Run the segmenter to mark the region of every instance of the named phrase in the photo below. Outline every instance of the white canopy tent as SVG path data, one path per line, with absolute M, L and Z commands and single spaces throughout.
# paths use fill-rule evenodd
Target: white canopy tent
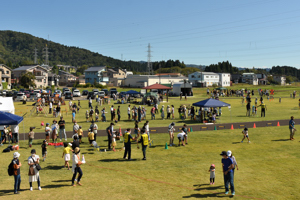
M 13 114 L 15 113 L 15 109 L 13 101 L 13 98 L 11 97 L 0 97 L 0 111 L 7 112 Z M 3 130 L 4 128 L 4 126 L 0 126 L 0 130 Z

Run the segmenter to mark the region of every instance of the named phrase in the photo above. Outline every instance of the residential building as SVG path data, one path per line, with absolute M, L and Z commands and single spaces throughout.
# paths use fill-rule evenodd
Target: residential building
M 80 75 L 78 78 L 78 84 L 80 85 L 84 85 L 85 83 L 85 75 Z
M 173 77 L 178 77 L 185 76 L 180 73 L 159 73 L 154 75 L 158 76 L 162 76 L 161 77 L 165 76 L 170 77 L 168 76 Z
M 247 83 L 251 85 L 258 85 L 258 79 L 256 74 L 252 73 L 243 73 L 242 76 L 242 83 Z
M 58 69 L 63 70 L 70 73 L 76 73 L 77 69 L 77 67 L 68 65 L 57 65 Z
M 231 74 L 231 79 L 232 83 L 241 83 L 242 81 L 242 75 L 240 74 Z
M 107 75 L 106 66 L 93 66 L 95 67 L 91 67 L 86 70 L 85 71 L 85 83 L 95 84 L 96 83 L 105 83 L 109 82 L 109 77 Z
M 43 88 L 48 86 L 48 70 L 45 68 L 39 65 L 33 65 L 29 66 L 22 66 L 13 70 L 14 77 L 15 79 L 15 83 L 19 83 L 19 81 L 22 75 L 28 72 L 29 72 L 36 76 L 35 77 L 34 83 L 36 84 L 36 88 Z
M 51 85 L 58 86 L 59 86 L 59 82 L 60 76 L 56 74 L 54 74 L 50 72 L 48 72 L 48 86 L 53 86 Z
M 76 83 L 77 77 L 70 73 L 65 71 L 59 70 L 59 73 L 58 73 L 60 77 L 59 80 L 59 85 L 63 85 L 72 86 Z
M 273 78 L 274 81 L 277 82 L 281 85 L 286 85 L 286 76 L 278 75 L 274 75 Z
M 219 74 L 211 72 L 203 72 L 197 71 L 199 72 L 195 72 L 188 75 L 189 82 L 192 83 L 193 87 L 207 87 L 215 85 L 218 86 L 219 84 L 220 79 L 219 78 Z
M 110 68 L 108 69 L 107 70 L 107 75 L 109 78 L 109 82 L 115 86 L 120 86 L 124 84 L 124 81 L 126 77 L 126 70 L 125 70 L 118 68 Z
M 266 85 L 267 83 L 267 76 L 264 74 L 256 74 L 256 75 L 258 79 L 258 85 Z
M 230 86 L 231 77 L 230 73 L 218 73 L 219 75 L 219 86 L 222 87 L 226 87 Z
M 12 69 L 3 64 L 0 64 L 0 76 L 1 78 L 0 89 L 11 89 L 11 83 Z
M 172 85 L 176 82 L 183 82 L 187 77 L 165 77 L 161 77 L 154 75 L 128 75 L 125 80 L 124 82 L 124 86 L 129 87 L 135 87 L 140 88 L 152 85 L 157 83 L 162 84 L 168 84 Z

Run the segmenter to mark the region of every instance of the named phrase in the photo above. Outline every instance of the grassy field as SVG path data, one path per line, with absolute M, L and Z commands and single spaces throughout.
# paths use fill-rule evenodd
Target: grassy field
M 270 120 L 289 119 L 292 114 L 296 116 L 299 112 L 298 103 L 298 98 L 294 99 L 288 98 L 293 91 L 298 89 L 297 85 L 289 86 L 256 86 L 249 87 L 249 85 L 240 85 L 236 86 L 233 86 L 232 89 L 246 88 L 255 90 L 255 94 L 251 104 L 254 105 L 254 99 L 257 95 L 257 89 L 262 88 L 275 89 L 274 101 L 268 101 L 265 96 L 265 102 L 267 106 L 266 118 L 260 118 L 260 107 L 258 110 L 258 117 L 246 117 L 246 104 L 241 104 L 241 97 L 222 97 L 220 100 L 231 104 L 231 113 L 228 108 L 223 108 L 222 112 L 223 114 L 217 122 L 218 123 L 226 123 L 241 122 L 263 120 Z M 208 98 L 206 94 L 206 88 L 194 88 L 194 92 L 195 96 L 191 97 L 188 97 L 187 101 L 184 100 L 180 101 L 179 97 L 170 97 L 168 103 L 164 102 L 159 105 L 159 109 L 163 105 L 174 105 L 175 107 L 175 120 L 160 120 L 161 118 L 160 114 L 156 114 L 157 120 L 154 121 L 150 120 L 150 126 L 155 127 L 161 127 L 166 126 L 173 121 L 178 125 L 185 123 L 190 124 L 198 124 L 194 121 L 187 120 L 183 121 L 179 120 L 177 110 L 180 105 L 190 105 L 201 100 Z M 16 114 L 21 115 L 27 114 L 24 119 L 24 121 L 20 125 L 20 132 L 28 132 L 30 126 L 37 127 L 36 132 L 44 132 L 44 128 L 40 125 L 43 120 L 44 123 L 48 122 L 51 124 L 53 119 L 52 115 L 46 116 L 43 114 L 29 116 L 30 111 L 33 107 L 31 102 L 24 106 L 21 102 L 15 102 Z M 118 105 L 121 105 L 121 121 L 115 126 L 118 128 L 132 128 L 134 125 L 132 121 L 127 121 L 127 110 L 128 104 L 114 104 L 117 103 L 112 101 L 109 105 L 104 105 L 104 106 L 108 112 L 105 117 L 110 120 L 109 106 L 114 105 L 116 109 Z M 79 125 L 82 125 L 84 130 L 87 130 L 90 124 L 85 121 L 85 111 L 88 110 L 88 101 L 86 100 L 80 102 L 82 107 L 79 113 L 76 114 L 76 119 Z M 62 113 L 66 122 L 66 130 L 72 130 L 71 113 L 68 108 L 69 101 L 66 101 L 66 106 L 62 106 Z M 110 121 L 105 123 L 99 122 L 98 125 L 99 129 L 104 129 L 109 125 Z M 147 118 L 150 119 L 150 111 L 151 107 L 145 106 L 147 110 Z M 278 97 L 282 98 L 280 105 Z M 95 100 L 93 103 L 94 109 L 96 105 Z M 130 107 L 134 107 L 132 103 Z M 142 126 L 143 122 L 139 125 Z
M 63 149 L 59 148 L 49 147 L 46 162 L 40 163 L 43 169 L 40 173 L 42 190 L 38 192 L 36 183 L 34 183 L 34 192 L 29 191 L 27 158 L 30 154 L 30 150 L 25 142 L 21 142 L 20 159 L 23 164 L 21 169 L 22 179 L 21 189 L 25 189 L 17 199 L 139 199 L 171 199 L 194 198 L 209 198 L 213 199 L 220 198 L 226 199 L 230 197 L 223 194 L 224 190 L 220 152 L 224 150 L 231 150 L 236 158 L 238 163 L 239 169 L 235 174 L 236 199 L 299 199 L 300 182 L 298 177 L 300 173 L 296 166 L 300 166 L 299 139 L 296 132 L 296 141 L 289 141 L 288 126 L 249 129 L 250 143 L 240 143 L 242 136 L 241 129 L 216 131 L 193 132 L 189 134 L 189 144 L 184 147 L 169 147 L 168 151 L 163 148 L 168 140 L 168 134 L 152 134 L 151 136 L 154 141 L 154 146 L 147 150 L 147 161 L 141 160 L 142 152 L 136 148 L 136 144 L 132 146 L 132 155 L 133 161 L 122 161 L 123 152 L 121 148 L 123 143 L 118 142 L 118 152 L 96 152 L 86 144 L 88 139 L 84 139 L 85 143 L 81 146 L 81 153 L 85 155 L 87 163 L 82 166 L 83 177 L 81 182 L 84 186 L 71 187 L 72 172 L 62 168 L 64 162 L 61 156 Z M 12 153 L 1 154 L 0 183 L 0 199 L 13 199 L 13 177 L 7 176 L 7 167 L 12 157 Z M 216 166 L 216 185 L 209 186 L 209 167 L 213 162 Z M 41 156 L 41 141 L 35 140 L 33 148 L 37 149 L 37 154 Z M 107 143 L 104 137 L 99 137 L 98 142 L 103 150 Z

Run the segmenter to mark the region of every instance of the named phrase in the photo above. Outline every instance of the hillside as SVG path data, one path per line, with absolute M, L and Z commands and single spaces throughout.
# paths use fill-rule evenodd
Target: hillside
M 0 60 L 4 61 L 9 67 L 15 68 L 21 65 L 33 64 L 34 60 L 34 49 L 37 48 L 38 52 L 38 64 L 44 63 L 44 58 L 42 53 L 45 46 L 47 44 L 49 48 L 49 61 L 50 65 L 65 64 L 67 65 L 78 66 L 86 65 L 91 66 L 104 65 L 112 67 L 117 67 L 126 68 L 127 70 L 136 71 L 142 72 L 146 70 L 147 63 L 143 63 L 131 61 L 123 61 L 119 60 L 96 53 L 92 52 L 88 50 L 76 47 L 71 47 L 67 46 L 40 38 L 33 36 L 29 34 L 25 33 L 10 31 L 0 31 Z

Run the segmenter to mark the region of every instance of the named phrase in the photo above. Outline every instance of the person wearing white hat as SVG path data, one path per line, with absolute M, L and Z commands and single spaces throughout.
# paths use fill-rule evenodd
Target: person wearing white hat
M 76 147 L 74 151 L 73 158 L 72 168 L 73 172 L 72 182 L 72 186 L 76 186 L 74 182 L 75 182 L 75 179 L 78 172 L 79 174 L 77 181 L 77 184 L 81 186 L 82 184 L 80 182 L 81 178 L 83 174 L 81 169 L 80 166 L 83 163 L 80 160 L 80 148 L 78 147 Z
M 234 172 L 236 168 L 238 171 L 238 166 L 235 158 L 232 154 L 232 153 L 229 149 L 227 152 L 228 157 L 232 159 L 234 167 L 232 170 L 233 171 L 233 175 L 234 177 Z
M 21 178 L 20 171 L 20 167 L 22 166 L 20 161 L 19 160 L 20 154 L 17 152 L 16 151 L 13 155 L 13 158 L 12 163 L 13 167 L 14 171 L 13 169 L 14 181 L 14 194 L 21 194 L 18 191 L 20 190 Z

